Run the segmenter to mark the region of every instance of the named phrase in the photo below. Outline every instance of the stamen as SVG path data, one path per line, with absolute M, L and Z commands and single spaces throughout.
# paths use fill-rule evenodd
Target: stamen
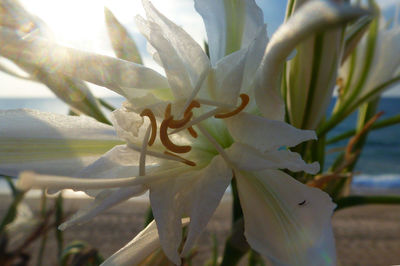
M 200 103 L 198 101 L 194 100 L 190 103 L 190 104 L 185 111 L 185 115 L 190 112 L 194 108 L 198 108 L 200 107 Z M 188 131 L 193 138 L 197 138 L 198 134 L 197 133 L 193 128 L 191 125 L 189 128 L 188 126 Z
M 166 108 L 165 111 L 164 115 L 164 119 L 168 119 L 171 115 L 171 110 L 172 106 L 171 103 L 169 103 Z
M 150 124 L 149 126 L 146 131 L 146 132 L 142 145 L 140 154 L 139 165 L 139 174 L 140 176 L 144 176 L 145 174 L 145 167 L 146 157 L 147 145 L 149 138 L 150 134 L 151 126 Z
M 202 133 L 209 141 L 215 148 L 219 153 L 225 161 L 229 167 L 230 167 L 234 170 L 238 170 L 237 169 L 232 162 L 222 146 L 214 139 L 204 127 L 199 124 L 197 126 Z
M 196 163 L 192 161 L 186 159 L 170 152 L 166 151 L 163 153 L 167 155 L 173 156 L 180 159 L 181 162 L 186 164 L 190 166 L 196 166 Z
M 193 110 L 191 109 L 198 108 L 200 107 L 200 103 L 198 101 L 194 100 L 193 100 L 186 109 L 184 113 L 184 115 L 188 115 L 187 114 Z
M 228 118 L 235 115 L 239 113 L 246 107 L 249 102 L 249 96 L 246 94 L 240 94 L 240 97 L 242 101 L 241 105 L 236 109 L 231 112 L 222 114 L 218 114 L 213 117 L 221 119 L 224 118 Z
M 179 116 L 178 117 L 182 116 L 182 113 L 186 111 L 187 110 L 189 105 L 191 104 L 198 93 L 207 76 L 208 76 L 209 70 L 207 67 L 201 74 L 196 85 L 191 94 L 188 98 Z
M 192 126 L 191 126 L 187 128 L 188 130 L 188 131 L 193 138 L 197 138 L 198 136 L 197 132 L 194 130 Z
M 182 159 L 175 156 L 173 156 L 166 154 L 153 151 L 147 150 L 146 151 L 146 155 L 152 156 L 158 158 L 174 161 L 181 162 L 183 162 Z M 127 144 L 128 147 L 136 151 L 141 152 L 141 147 L 139 147 L 131 143 Z
M 181 128 L 176 129 L 170 132 L 169 134 L 173 134 L 179 132 L 188 128 L 199 123 L 204 120 L 208 119 L 209 117 L 213 116 L 218 113 L 218 112 L 222 110 L 219 108 L 217 108 L 205 113 L 194 119 L 193 119 L 184 126 Z
M 179 128 L 183 126 L 187 123 L 189 122 L 193 115 L 193 112 L 188 112 L 190 113 L 185 113 L 185 117 L 179 120 L 170 120 L 169 124 L 168 125 L 169 128 L 173 128 L 174 129 Z M 172 115 L 171 117 L 173 117 Z
M 207 105 L 221 107 L 221 108 L 232 109 L 237 107 L 234 105 L 222 103 L 215 101 L 213 101 L 205 99 L 200 98 L 196 98 L 197 101 L 201 104 Z
M 150 119 L 151 127 L 151 133 L 152 133 L 148 143 L 149 147 L 150 146 L 155 142 L 157 131 L 157 124 L 156 119 L 154 114 L 151 110 L 146 108 L 140 114 L 141 117 L 146 116 Z
M 168 149 L 173 152 L 178 153 L 186 153 L 190 151 L 191 150 L 191 146 L 179 146 L 171 142 L 171 141 L 169 138 L 167 130 L 168 130 L 169 125 L 170 121 L 174 118 L 171 116 L 169 118 L 165 119 L 162 123 L 160 127 L 160 139 L 163 145 Z

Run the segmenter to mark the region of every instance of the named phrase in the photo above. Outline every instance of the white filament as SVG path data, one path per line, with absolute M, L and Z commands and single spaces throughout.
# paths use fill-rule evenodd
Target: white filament
M 144 176 L 145 174 L 145 169 L 146 155 L 148 143 L 150 135 L 150 133 L 152 129 L 151 125 L 149 125 L 146 132 L 143 140 L 141 149 L 140 153 L 139 166 L 139 176 Z

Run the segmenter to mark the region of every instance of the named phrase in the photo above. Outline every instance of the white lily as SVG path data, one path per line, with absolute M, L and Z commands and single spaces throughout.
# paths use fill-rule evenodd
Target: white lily
M 379 16 L 371 23 L 369 30 L 364 36 L 355 50 L 342 66 L 339 73 L 342 80 L 342 87 L 339 93 L 339 101 L 336 107 L 338 110 L 343 106 L 349 109 L 359 100 L 363 98 L 370 100 L 380 95 L 386 89 L 400 80 L 400 60 L 399 56 L 392 56 L 400 53 L 400 32 L 399 15 L 400 11 L 397 9 L 391 26 L 390 27 L 383 17 Z
M 358 9 L 340 7 L 333 4 L 312 2 L 297 12 L 272 38 L 267 48 L 256 82 L 258 108 L 265 117 L 245 111 L 258 112 L 254 101 L 252 80 L 261 59 L 256 56 L 263 53 L 266 39 L 265 26 L 259 17 L 260 11 L 252 0 L 240 2 L 244 25 L 242 35 L 249 39 L 231 38 L 223 44 L 214 41 L 216 26 L 212 27 L 215 17 L 209 14 L 219 14 L 223 5 L 197 0 L 196 7 L 203 16 L 207 27 L 211 56 L 210 61 L 199 45 L 185 32 L 157 11 L 148 1 L 143 1 L 148 19 L 138 18 L 139 27 L 155 50 L 154 58 L 165 68 L 167 79 L 151 70 L 133 63 L 65 48 L 42 40 L 27 40 L 41 47 L 51 47 L 54 53 L 68 54 L 59 61 L 55 58 L 44 59 L 43 66 L 111 88 L 129 98 L 124 107 L 113 113 L 113 124 L 120 137 L 127 141 L 127 146 L 117 146 L 78 174 L 91 179 L 46 176 L 27 173 L 21 175 L 18 185 L 22 190 L 34 187 L 57 189 L 68 188 L 79 190 L 106 189 L 96 194 L 98 199 L 93 206 L 75 217 L 62 227 L 85 221 L 105 209 L 127 198 L 141 193 L 148 188 L 161 245 L 168 258 L 176 264 L 181 263 L 178 248 L 181 242 L 181 217 L 190 216 L 188 236 L 182 251 L 183 256 L 188 252 L 212 215 L 232 178 L 236 179 L 245 222 L 245 235 L 251 247 L 277 264 L 300 265 L 335 264 L 335 250 L 330 220 L 334 206 L 327 194 L 317 189 L 305 186 L 278 169 L 315 173 L 319 171 L 318 163 L 306 164 L 297 154 L 281 148 L 294 146 L 306 140 L 315 139 L 315 132 L 297 129 L 283 122 L 271 120 L 266 117 L 279 118 L 283 104 L 268 96 L 275 94 L 276 74 L 298 42 L 316 31 L 362 14 Z M 29 50 L 21 60 L 34 60 L 37 55 Z M 26 40 L 14 38 L 16 46 L 23 47 Z M 0 47 L 17 57 L 19 52 L 5 47 Z M 131 88 L 149 88 L 138 97 L 139 91 Z M 242 48 L 232 53 L 231 47 Z M 278 108 L 268 113 L 271 106 Z M 224 8 L 226 16 L 232 15 Z

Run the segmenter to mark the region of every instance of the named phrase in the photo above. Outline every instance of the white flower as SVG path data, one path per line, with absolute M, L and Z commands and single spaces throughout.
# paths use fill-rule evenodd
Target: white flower
M 96 197 L 95 204 L 79 213 L 62 227 L 83 222 L 116 203 L 149 190 L 151 203 L 161 245 L 168 258 L 176 264 L 181 263 L 178 248 L 181 242 L 181 217 L 189 217 L 188 236 L 183 248 L 182 255 L 187 253 L 210 219 L 232 178 L 236 178 L 245 224 L 245 235 L 251 247 L 277 264 L 292 265 L 330 265 L 335 263 L 335 250 L 330 219 L 335 205 L 326 193 L 302 184 L 278 169 L 315 173 L 319 171 L 318 163 L 307 164 L 295 153 L 283 148 L 292 147 L 306 140 L 315 139 L 314 131 L 299 130 L 283 122 L 269 119 L 280 119 L 283 106 L 275 90 L 280 68 L 297 43 L 325 26 L 331 26 L 359 15 L 359 10 L 340 7 L 332 4 L 312 2 L 299 11 L 272 37 L 258 72 L 258 67 L 265 49 L 266 33 L 260 11 L 253 0 L 241 1 L 238 9 L 227 8 L 221 2 L 197 1 L 196 6 L 206 23 L 211 55 L 210 60 L 196 42 L 184 31 L 162 15 L 147 1 L 143 1 L 148 20 L 137 17 L 138 26 L 154 49 L 153 57 L 164 67 L 166 78 L 145 67 L 124 61 L 65 48 L 42 40 L 32 40 L 39 47 L 52 48 L 54 53 L 68 54 L 59 60 L 52 58 L 43 61 L 43 66 L 105 86 L 127 97 L 126 105 L 113 113 L 113 124 L 118 134 L 128 144 L 115 147 L 77 175 L 90 178 L 71 178 L 23 173 L 17 185 L 22 189 L 36 187 L 58 189 L 69 188 L 86 191 Z M 228 19 L 234 11 L 242 14 L 239 26 L 241 38 L 233 37 L 226 19 L 216 18 L 222 11 Z M 27 51 L 22 60 L 33 60 L 37 54 Z M 24 40 L 15 39 L 15 44 L 24 47 Z M 131 88 L 146 88 L 142 92 Z
M 342 89 L 339 93 L 339 103 L 337 108 L 341 108 L 344 104 L 346 108 L 350 108 L 356 101 L 364 97 L 370 96 L 366 99 L 371 100 L 378 95 L 391 86 L 382 86 L 393 79 L 397 78 L 397 82 L 399 81 L 400 67 L 400 57 L 395 55 L 400 54 L 400 27 L 398 13 L 393 21 L 391 26 L 379 15 L 371 24 L 369 30 L 364 36 L 355 50 L 348 58 L 342 66 L 339 73 L 342 80 Z

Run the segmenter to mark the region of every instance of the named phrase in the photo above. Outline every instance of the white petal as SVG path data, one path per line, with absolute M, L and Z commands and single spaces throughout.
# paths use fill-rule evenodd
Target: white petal
M 125 201 L 132 197 L 141 195 L 147 190 L 144 186 L 138 185 L 140 186 L 136 186 L 124 188 L 120 188 L 114 191 L 108 190 L 104 190 L 103 193 L 98 194 L 95 199 L 94 202 L 82 208 L 70 218 L 70 219 L 59 226 L 59 230 L 64 230 L 69 227 L 73 225 L 80 224 L 84 223 L 92 219 L 101 213 L 116 205 L 121 202 Z
M 155 251 L 160 247 L 159 238 L 157 229 L 156 225 L 153 220 L 147 227 L 138 234 L 135 238 L 114 254 L 101 264 L 103 266 L 113 266 L 120 265 L 118 266 L 138 265 L 142 262 Z
M 216 63 L 233 49 L 247 48 L 247 47 L 255 37 L 260 27 L 264 24 L 262 11 L 256 4 L 254 0 L 245 1 L 245 0 L 234 1 L 196 0 L 195 3 L 195 7 L 202 17 L 206 28 L 212 65 L 216 65 Z
M 131 241 L 122 248 L 101 264 L 101 266 L 112 266 L 119 265 L 117 266 L 139 265 L 146 260 L 149 256 L 160 248 L 160 244 L 158 232 L 156 225 L 154 220 L 143 230 Z M 182 226 L 188 225 L 189 219 L 182 219 Z
M 139 132 L 144 122 L 144 118 L 138 114 L 134 112 L 129 111 L 124 108 L 119 108 L 112 112 L 111 117 L 111 121 L 119 137 L 123 139 L 127 140 L 131 142 L 136 142 L 139 136 Z
M 114 51 L 118 58 L 119 58 L 139 64 L 142 64 L 142 59 L 136 44 L 134 40 L 130 35 L 126 28 L 121 24 L 111 11 L 107 7 L 104 10 L 105 15 L 105 19 L 109 38 Z
M 345 22 L 367 13 L 361 9 L 342 4 L 340 5 L 325 1 L 311 1 L 305 4 L 291 16 L 289 20 L 278 29 L 272 37 L 269 43 L 258 75 L 255 89 L 256 91 L 256 101 L 259 108 L 264 116 L 273 119 L 280 120 L 284 120 L 284 106 L 279 94 L 280 84 L 280 75 L 284 63 L 289 55 L 301 41 L 323 29 L 340 25 Z
M 275 150 L 283 146 L 292 147 L 302 142 L 313 139 L 316 139 L 316 135 L 314 131 L 308 130 L 300 130 L 284 122 L 274 120 L 270 120 L 262 117 L 242 112 L 236 116 L 226 119 L 225 120 L 229 131 L 233 138 L 238 142 L 246 144 L 262 151 L 263 152 L 267 150 Z
M 242 85 L 242 88 L 246 91 L 250 89 L 250 86 L 252 86 L 258 69 L 264 54 L 265 50 L 268 40 L 266 26 L 261 26 L 254 40 L 250 43 L 248 48 L 248 52 L 245 65 L 244 78 Z
M 167 88 L 168 84 L 165 78 L 155 71 L 138 64 L 102 55 L 96 54 L 62 46 L 48 40 L 32 36 L 26 38 L 22 38 L 14 32 L 0 26 L 0 39 L 7 39 L 7 45 L 0 45 L 0 53 L 16 62 L 29 63 L 45 69 L 49 72 L 58 72 L 76 78 L 91 82 L 111 89 L 120 94 L 129 98 L 133 92 L 131 88 L 149 88 L 153 89 L 158 88 Z
M 157 51 L 157 55 L 161 61 L 163 67 L 167 76 L 168 82 L 171 89 L 175 98 L 186 98 L 189 94 L 191 90 L 192 86 L 186 67 L 184 63 L 177 52 L 167 38 L 163 34 L 161 27 L 155 23 L 150 21 L 146 21 L 138 15 L 136 18 L 136 23 L 140 31 Z
M 245 144 L 238 143 L 234 143 L 232 146 L 225 150 L 233 162 L 240 170 L 249 171 L 258 171 L 268 169 L 288 169 L 294 172 L 300 171 L 304 171 L 308 173 L 315 174 L 319 171 L 319 164 L 315 162 L 311 164 L 306 164 L 298 153 L 292 152 L 288 150 L 277 150 L 263 153 L 256 149 L 249 146 Z
M 187 253 L 193 246 L 196 239 L 206 226 L 209 220 L 214 212 L 231 180 L 232 174 L 231 170 L 226 166 L 222 158 L 218 156 L 205 168 L 198 170 L 190 171 L 190 168 L 177 177 L 150 184 L 150 198 L 154 216 L 159 230 L 161 243 L 166 256 L 172 261 L 177 264 L 180 260 L 178 252 L 178 248 L 181 242 L 181 224 L 180 220 L 182 216 L 189 216 L 191 220 L 188 233 L 188 237 L 183 250 L 183 254 Z
M 17 110 L 0 111 L 0 169 L 1 173 L 11 175 L 16 175 L 23 170 L 33 170 L 40 173 L 67 175 L 71 176 L 88 165 L 105 152 L 121 142 L 115 135 L 114 129 L 110 126 L 98 122 L 91 118 L 83 117 L 61 115 L 25 109 Z
M 159 26 L 164 36 L 171 44 L 185 67 L 192 85 L 194 87 L 199 80 L 202 73 L 208 69 L 210 64 L 207 56 L 198 43 L 192 39 L 190 35 L 185 32 L 182 28 L 178 26 L 163 15 L 147 0 L 142 1 L 146 12 L 147 18 Z
M 78 173 L 76 174 L 80 177 L 85 178 L 109 178 L 113 177 L 118 178 L 137 176 L 139 172 L 139 161 L 140 153 L 129 148 L 124 145 L 119 145 L 114 147 L 109 151 L 103 155 L 97 160 L 93 163 Z M 153 162 L 149 162 L 150 164 Z
M 297 181 L 293 178 L 278 170 L 268 170 L 260 172 L 252 173 L 236 173 L 240 200 L 243 211 L 245 224 L 245 236 L 251 247 L 264 256 L 269 258 L 275 265 L 335 265 L 335 247 L 332 233 L 331 218 L 335 206 L 327 194 L 318 189 L 309 187 Z
M 216 85 L 214 95 L 212 95 L 214 99 L 222 103 L 235 104 L 238 98 L 243 80 L 243 76 L 244 72 L 247 53 L 247 49 L 242 49 L 225 57 L 217 63 L 215 71 L 215 79 Z

